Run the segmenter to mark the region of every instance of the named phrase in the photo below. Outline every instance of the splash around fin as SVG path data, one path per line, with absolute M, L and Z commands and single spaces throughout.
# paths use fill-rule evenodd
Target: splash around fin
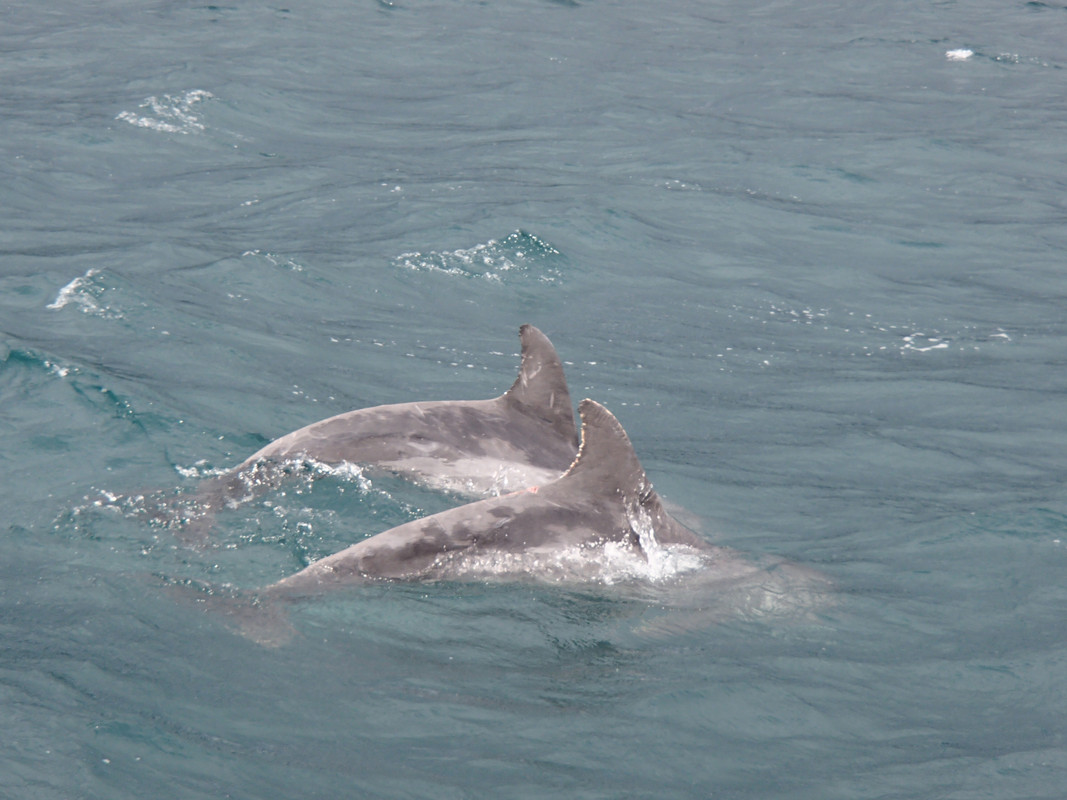
M 560 480 L 587 493 L 592 497 L 610 498 L 621 507 L 632 528 L 645 530 L 656 542 L 645 542 L 644 537 L 637 534 L 643 544 L 682 544 L 700 550 L 707 548 L 707 543 L 668 512 L 642 467 L 627 433 L 614 415 L 599 402 L 586 398 L 578 405 L 583 428 L 578 456 Z

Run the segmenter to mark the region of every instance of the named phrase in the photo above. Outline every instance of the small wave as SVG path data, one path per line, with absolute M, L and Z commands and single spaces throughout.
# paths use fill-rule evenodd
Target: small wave
M 99 273 L 97 269 L 89 269 L 86 273 L 74 279 L 61 288 L 54 301 L 45 307 L 52 310 L 58 310 L 73 302 L 83 306 L 90 303 L 93 307 L 97 307 L 91 297 L 87 298 L 82 290 L 93 276 Z
M 160 97 L 151 96 L 139 103 L 139 108 L 148 112 L 121 111 L 116 117 L 135 126 L 165 133 L 173 133 L 187 135 L 205 130 L 205 126 L 194 110 L 202 101 L 215 97 L 212 93 L 204 90 L 194 89 L 175 95 L 165 94 Z
M 92 267 L 82 275 L 72 280 L 60 289 L 52 303 L 45 306 L 49 310 L 57 311 L 71 305 L 81 309 L 82 313 L 113 319 L 123 318 L 123 312 L 102 301 L 107 289 L 99 280 L 100 271 Z
M 493 239 L 469 248 L 443 252 L 433 251 L 424 253 L 417 251 L 403 253 L 394 258 L 394 266 L 420 272 L 437 272 L 469 278 L 479 278 L 499 284 L 512 279 L 532 279 L 547 283 L 557 283 L 560 279 L 560 272 L 556 264 L 561 254 L 557 249 L 537 236 L 518 230 L 499 240 Z
M 76 375 L 80 372 L 77 367 L 67 363 L 61 363 L 49 357 L 41 355 L 33 351 L 17 347 L 13 349 L 0 341 L 0 367 L 8 364 L 35 369 L 39 368 L 56 377 L 66 378 L 72 374 Z

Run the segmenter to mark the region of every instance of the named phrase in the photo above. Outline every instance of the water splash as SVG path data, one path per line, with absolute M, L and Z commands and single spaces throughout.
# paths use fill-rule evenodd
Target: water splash
M 637 571 L 627 576 L 654 584 L 672 580 L 680 575 L 702 568 L 706 563 L 706 559 L 698 552 L 686 546 L 661 544 L 656 537 L 653 520 L 647 509 L 639 505 L 627 510 L 627 516 L 632 529 L 637 535 L 644 558 Z
M 180 465 L 175 465 L 175 469 L 183 478 L 196 478 L 201 479 L 209 477 L 218 477 L 229 471 L 225 468 L 210 467 L 205 459 L 201 459 L 190 467 L 184 467 Z
M 517 552 L 494 549 L 445 552 L 436 559 L 429 572 L 435 577 L 450 580 L 529 580 L 540 583 L 614 586 L 621 584 L 657 585 L 670 583 L 681 576 L 705 568 L 708 563 L 706 554 L 685 545 L 662 545 L 656 538 L 651 516 L 644 508 L 636 507 L 628 512 L 631 527 L 637 535 L 637 541 L 595 540 L 564 546 L 553 543 Z
M 292 459 L 284 462 L 259 464 L 235 474 L 224 468 L 215 468 L 203 459 L 190 466 L 174 465 L 183 477 L 201 481 L 195 490 L 188 491 L 175 487 L 150 490 L 140 493 L 125 493 L 98 487 L 72 508 L 69 516 L 75 520 L 92 513 L 116 513 L 128 519 L 140 520 L 160 529 L 170 531 L 178 542 L 197 551 L 220 546 L 215 534 L 217 514 L 225 510 L 234 510 L 260 499 L 248 520 L 265 514 L 279 521 L 270 528 L 280 528 L 282 538 L 288 531 L 303 541 L 311 532 L 309 519 L 329 519 L 336 512 L 306 503 L 316 479 L 330 478 L 340 483 L 336 495 L 344 495 L 352 486 L 362 502 L 400 508 L 406 517 L 419 516 L 420 510 L 409 504 L 398 501 L 385 489 L 374 486 L 359 466 L 352 464 L 331 465 L 307 459 Z M 251 535 L 259 542 L 264 540 L 262 530 L 259 525 L 250 525 Z M 320 557 L 329 553 L 316 553 Z

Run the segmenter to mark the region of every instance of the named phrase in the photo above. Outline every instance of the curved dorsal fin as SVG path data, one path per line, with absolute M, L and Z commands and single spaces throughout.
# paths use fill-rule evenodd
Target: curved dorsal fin
M 622 500 L 644 502 L 654 493 L 625 431 L 614 415 L 603 406 L 590 399 L 585 399 L 578 405 L 582 423 L 580 448 L 577 457 L 563 477 L 595 482 L 597 494 L 612 493 L 619 495 Z
M 635 544 L 648 554 L 647 546 L 654 541 L 663 544 L 681 544 L 698 549 L 706 549 L 707 545 L 698 536 L 670 516 L 648 479 L 622 426 L 606 408 L 592 400 L 586 399 L 579 404 L 582 427 L 582 439 L 578 455 L 566 473 L 550 487 L 562 484 L 561 489 L 578 489 L 586 503 L 609 502 L 620 506 Z
M 561 362 L 553 346 L 547 337 L 533 325 L 525 324 L 519 328 L 522 353 L 519 375 L 511 388 L 502 396 L 503 400 L 520 408 L 525 413 L 546 421 L 561 435 L 577 446 L 578 436 L 574 420 L 574 414 Z

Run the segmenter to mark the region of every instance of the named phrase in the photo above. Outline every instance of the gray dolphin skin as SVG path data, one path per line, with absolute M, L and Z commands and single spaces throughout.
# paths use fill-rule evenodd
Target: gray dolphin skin
M 464 505 L 395 527 L 323 559 L 261 591 L 259 596 L 292 598 L 317 594 L 339 585 L 378 579 L 418 580 L 471 578 L 497 573 L 511 563 L 524 572 L 539 562 L 550 563 L 559 551 L 618 544 L 646 558 L 651 547 L 679 544 L 700 552 L 715 549 L 668 515 L 642 468 L 627 435 L 611 412 L 588 398 L 578 406 L 583 426 L 579 454 L 565 474 L 548 484 Z
M 379 581 L 521 581 L 609 585 L 619 580 L 649 587 L 665 581 L 668 591 L 656 594 L 657 617 L 643 621 L 635 632 L 650 636 L 675 635 L 729 618 L 804 615 L 822 603 L 829 584 L 818 572 L 782 561 L 755 563 L 731 549 L 710 544 L 671 517 L 651 485 L 622 426 L 606 408 L 588 398 L 578 405 L 582 423 L 580 451 L 565 474 L 549 483 L 463 505 L 389 529 L 313 563 L 294 574 L 251 593 L 239 592 L 228 597 L 216 587 L 199 590 L 199 601 L 229 617 L 229 624 L 243 635 L 265 646 L 280 646 L 295 634 L 280 606 L 342 589 Z
M 197 494 L 196 511 L 201 515 L 251 499 L 259 491 L 278 483 L 288 462 L 305 461 L 332 466 L 355 464 L 393 473 L 430 487 L 474 497 L 493 495 L 551 481 L 564 472 L 573 460 L 579 444 L 573 409 L 560 359 L 548 338 L 532 324 L 520 326 L 521 364 L 517 380 L 502 396 L 486 400 L 413 402 L 355 410 L 318 421 L 271 442 L 226 474 L 203 483 Z

